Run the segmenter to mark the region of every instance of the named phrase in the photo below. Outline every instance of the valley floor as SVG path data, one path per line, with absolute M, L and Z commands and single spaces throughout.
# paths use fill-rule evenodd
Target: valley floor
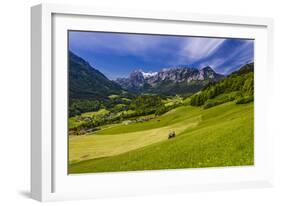
M 163 169 L 188 168 L 211 167 L 229 166 L 254 165 L 254 107 L 252 103 L 237 105 L 233 102 L 230 102 L 207 109 L 203 109 L 199 107 L 186 106 L 182 106 L 170 111 L 163 115 L 146 122 L 131 124 L 120 124 L 105 128 L 95 133 L 91 134 L 69 137 L 69 174 L 82 173 L 103 172 L 146 170 Z M 168 135 L 170 131 L 175 131 L 176 137 L 172 139 L 168 139 Z

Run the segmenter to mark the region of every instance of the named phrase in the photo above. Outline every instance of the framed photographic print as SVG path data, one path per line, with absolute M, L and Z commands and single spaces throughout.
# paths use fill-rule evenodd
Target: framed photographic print
M 177 13 L 160 13 L 141 11 L 132 11 L 46 4 L 32 7 L 32 149 L 31 154 L 32 170 L 31 192 L 33 198 L 42 201 L 159 193 L 198 191 L 252 187 L 264 187 L 272 185 L 272 133 L 270 133 L 267 111 L 270 105 L 267 92 L 272 87 L 269 77 L 272 73 L 272 20 L 265 18 L 218 16 Z

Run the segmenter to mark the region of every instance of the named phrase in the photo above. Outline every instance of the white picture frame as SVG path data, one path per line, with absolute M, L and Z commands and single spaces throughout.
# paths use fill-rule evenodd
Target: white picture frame
M 31 68 L 32 78 L 31 92 L 32 96 L 31 103 L 32 112 L 31 119 L 32 126 L 31 131 L 31 197 L 40 201 L 46 201 L 76 199 L 158 193 L 221 190 L 257 187 L 268 187 L 273 185 L 273 136 L 269 128 L 269 117 L 267 110 L 270 106 L 270 98 L 261 98 L 273 86 L 269 77 L 273 75 L 273 20 L 268 18 L 244 17 L 179 13 L 164 13 L 144 11 L 138 11 L 103 8 L 50 4 L 41 4 L 31 8 Z M 71 177 L 65 172 L 67 149 L 64 135 L 67 122 L 64 121 L 66 112 L 66 101 L 65 97 L 67 76 L 65 74 L 66 57 L 65 50 L 66 43 L 65 30 L 70 29 L 92 30 L 93 21 L 97 30 L 118 31 L 130 31 L 134 29 L 127 26 L 136 22 L 140 25 L 133 32 L 165 33 L 165 24 L 177 28 L 172 34 L 179 32 L 190 35 L 183 28 L 187 25 L 199 26 L 193 30 L 209 36 L 242 37 L 254 37 L 259 42 L 255 52 L 255 109 L 255 166 L 251 167 L 187 169 L 160 171 L 128 172 L 86 175 L 75 175 Z M 107 21 L 104 27 L 97 21 Z M 155 23 L 159 24 L 159 28 L 152 28 Z M 116 21 L 120 22 L 119 30 L 116 26 Z M 213 28 L 205 31 L 204 27 Z

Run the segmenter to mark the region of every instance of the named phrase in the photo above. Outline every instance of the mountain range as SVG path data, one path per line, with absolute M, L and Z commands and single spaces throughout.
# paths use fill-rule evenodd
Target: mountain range
M 129 74 L 128 78 L 119 78 L 115 80 L 110 80 L 98 70 L 94 68 L 82 58 L 71 52 L 69 52 L 69 96 L 70 100 L 77 99 L 84 99 L 103 100 L 108 99 L 108 96 L 115 94 L 125 94 L 123 93 L 141 94 L 146 93 L 164 95 L 173 95 L 178 94 L 189 95 L 200 90 L 209 83 L 218 81 L 224 78 L 225 76 L 216 72 L 209 66 L 200 69 L 194 68 L 190 68 L 186 66 L 181 66 L 161 69 L 159 72 L 145 72 L 141 70 L 136 70 Z
M 133 92 L 144 92 L 161 93 L 171 95 L 175 93 L 185 93 L 194 92 L 194 90 L 198 90 L 203 87 L 207 83 L 217 81 L 223 78 L 225 76 L 215 72 L 211 67 L 205 67 L 199 70 L 199 69 L 182 66 L 182 67 L 165 68 L 158 72 L 145 73 L 141 70 L 136 70 L 131 73 L 128 78 L 119 78 L 115 81 L 124 89 Z

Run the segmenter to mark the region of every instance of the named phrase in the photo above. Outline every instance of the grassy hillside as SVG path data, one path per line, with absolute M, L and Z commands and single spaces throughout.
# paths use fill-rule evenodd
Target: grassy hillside
M 168 114 L 161 117 L 155 118 L 147 122 L 142 122 L 128 125 L 124 124 L 108 125 L 103 127 L 103 129 L 92 134 L 80 135 L 81 136 L 71 135 L 69 141 L 70 145 L 69 158 L 70 162 L 77 162 L 83 160 L 110 156 L 127 152 L 131 150 L 146 146 L 153 143 L 166 140 L 170 130 L 174 131 L 178 134 L 182 133 L 185 129 L 193 127 L 197 125 L 202 117 L 199 114 L 200 109 L 195 107 L 188 106 L 179 108 L 175 111 L 172 111 Z M 180 114 L 186 115 L 184 117 Z
M 69 154 L 70 160 L 69 169 L 69 173 L 77 173 L 119 171 L 148 170 L 157 169 L 189 168 L 246 165 L 253 165 L 254 161 L 254 120 L 253 103 L 243 104 L 239 105 L 232 102 L 228 102 L 208 109 L 204 109 L 200 107 L 186 106 L 182 106 L 172 110 L 159 117 L 146 122 L 131 124 L 120 124 L 109 126 L 93 134 L 73 136 L 69 137 Z M 168 134 L 170 130 L 176 131 L 176 138 L 168 140 Z
M 191 96 L 190 104 L 194 106 L 199 106 L 204 105 L 205 108 L 209 108 L 226 102 L 236 100 L 241 103 L 251 102 L 254 98 L 254 64 L 252 63 L 244 66 L 239 70 L 231 74 L 225 78 L 217 82 L 211 83 L 205 87 L 199 92 Z M 219 95 L 221 98 L 216 99 Z

